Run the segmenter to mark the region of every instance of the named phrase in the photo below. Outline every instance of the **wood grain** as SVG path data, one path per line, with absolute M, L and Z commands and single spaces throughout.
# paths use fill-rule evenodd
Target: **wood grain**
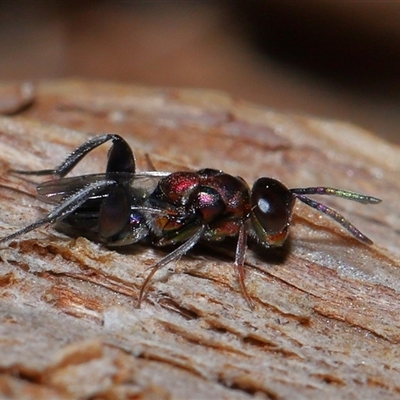
M 102 399 L 192 399 L 221 398 L 318 399 L 322 398 L 391 399 L 400 395 L 398 348 L 400 341 L 400 252 L 398 199 L 400 156 L 399 149 L 348 123 L 282 114 L 222 94 L 203 90 L 163 89 L 78 81 L 58 81 L 37 83 L 29 103 L 11 116 L 0 116 L 0 235 L 5 236 L 50 210 L 35 199 L 35 178 L 24 179 L 7 173 L 8 168 L 36 169 L 53 167 L 91 135 L 107 132 L 120 133 L 132 145 L 140 168 L 146 169 L 146 153 L 159 171 L 211 167 L 242 176 L 250 183 L 259 176 L 274 176 L 290 187 L 326 185 L 363 192 L 383 199 L 382 204 L 365 206 L 331 198 L 324 199 L 375 241 L 374 246 L 363 246 L 332 221 L 303 205 L 297 205 L 290 240 L 284 248 L 267 252 L 251 242 L 246 261 L 246 285 L 257 307 L 251 311 L 242 297 L 232 262 L 234 247 L 231 243 L 211 249 L 200 247 L 156 275 L 140 310 L 135 307 L 139 288 L 150 266 L 167 252 L 141 244 L 113 251 L 83 238 L 69 238 L 47 226 L 2 246 L 0 254 L 0 395 L 7 398 Z M 89 155 L 76 169 L 77 174 L 101 172 L 105 165 L 107 145 Z M 0 86 L 0 98 L 9 94 L 9 85 Z

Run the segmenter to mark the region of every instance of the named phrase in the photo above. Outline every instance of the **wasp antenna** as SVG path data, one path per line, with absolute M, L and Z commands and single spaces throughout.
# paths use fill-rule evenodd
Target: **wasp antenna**
M 339 189 L 328 187 L 310 187 L 308 188 L 294 188 L 289 190 L 294 194 L 299 195 L 327 195 L 339 197 L 358 202 L 364 204 L 379 204 L 382 200 L 378 198 L 371 196 L 364 195 L 356 192 Z
M 333 209 L 323 204 L 309 198 L 303 195 L 298 194 L 294 192 L 294 196 L 301 201 L 311 207 L 325 214 L 337 222 L 350 233 L 361 242 L 368 245 L 372 245 L 373 244 L 372 240 L 367 237 L 352 224 L 352 223 L 339 213 Z

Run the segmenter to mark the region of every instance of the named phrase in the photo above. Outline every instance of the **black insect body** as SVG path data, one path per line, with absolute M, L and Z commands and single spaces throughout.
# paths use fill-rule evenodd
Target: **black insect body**
M 53 211 L 43 218 L 24 228 L 0 240 L 1 242 L 10 240 L 46 224 L 53 224 L 58 223 L 60 227 L 70 233 L 82 233 L 91 239 L 111 245 L 124 245 L 136 242 L 147 236 L 149 232 L 144 215 L 137 207 L 142 206 L 148 195 L 145 189 L 133 185 L 133 180 L 145 179 L 144 175 L 135 175 L 135 161 L 132 151 L 124 139 L 117 135 L 108 134 L 94 137 L 80 146 L 65 159 L 63 163 L 54 169 L 35 171 L 24 171 L 14 170 L 10 172 L 27 175 L 53 175 L 54 179 L 45 182 L 37 186 L 38 198 L 43 202 L 55 205 Z M 86 154 L 100 145 L 112 139 L 113 144 L 108 154 L 106 173 L 64 178 L 79 162 Z M 157 173 L 147 173 L 145 178 L 161 175 Z
M 138 306 L 140 305 L 147 287 L 156 271 L 185 254 L 200 240 L 219 241 L 227 237 L 237 237 L 235 263 L 242 292 L 249 305 L 253 303 L 245 287 L 244 266 L 247 236 L 251 236 L 266 248 L 281 246 L 287 238 L 290 226 L 294 204 L 296 199 L 324 213 L 336 221 L 360 241 L 368 245 L 373 242 L 336 211 L 306 196 L 309 195 L 332 195 L 365 204 L 376 204 L 381 201 L 377 198 L 343 190 L 325 187 L 318 187 L 289 189 L 274 178 L 263 177 L 256 180 L 251 189 L 244 180 L 214 169 L 204 169 L 194 172 L 177 172 L 171 173 L 152 171 L 136 173 L 135 161 L 132 151 L 124 139 L 114 133 L 93 137 L 79 147 L 64 160 L 56 169 L 36 171 L 12 171 L 16 173 L 30 175 L 53 175 L 55 179 L 39 184 L 37 190 L 39 199 L 56 207 L 43 218 L 12 234 L 0 239 L 0 243 L 13 239 L 46 224 L 55 224 L 68 233 L 82 235 L 110 246 L 119 246 L 133 244 L 147 237 L 155 246 L 178 245 L 174 250 L 155 264 L 142 285 L 139 293 Z M 105 173 L 64 178 L 87 153 L 102 144 L 112 140 Z

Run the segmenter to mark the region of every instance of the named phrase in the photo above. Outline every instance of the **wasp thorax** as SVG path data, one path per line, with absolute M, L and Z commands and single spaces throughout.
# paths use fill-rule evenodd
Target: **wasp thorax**
M 223 213 L 225 209 L 225 204 L 218 191 L 212 188 L 206 186 L 202 186 L 199 191 L 195 192 L 193 198 L 192 197 L 191 207 L 194 211 L 200 215 L 205 222 L 209 222 L 211 221 Z

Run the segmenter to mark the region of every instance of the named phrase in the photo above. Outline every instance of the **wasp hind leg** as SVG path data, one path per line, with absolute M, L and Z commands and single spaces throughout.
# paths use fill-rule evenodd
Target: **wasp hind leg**
M 76 148 L 73 152 L 69 154 L 65 160 L 59 165 L 53 169 L 48 169 L 31 171 L 17 170 L 10 170 L 10 172 L 23 175 L 34 175 L 38 176 L 53 175 L 60 178 L 66 175 L 90 152 L 99 146 L 111 140 L 113 143 L 108 155 L 107 172 L 135 172 L 135 160 L 131 149 L 127 142 L 120 136 L 115 134 L 105 134 L 103 135 L 95 136 Z
M 49 224 L 53 224 L 64 219 L 70 215 L 91 197 L 99 193 L 103 193 L 107 189 L 112 189 L 115 185 L 115 181 L 109 180 L 101 180 L 93 183 L 85 187 L 64 200 L 60 205 L 56 207 L 48 214 L 44 217 L 21 229 L 11 234 L 0 239 L 0 243 L 4 243 L 34 230 L 42 226 Z

